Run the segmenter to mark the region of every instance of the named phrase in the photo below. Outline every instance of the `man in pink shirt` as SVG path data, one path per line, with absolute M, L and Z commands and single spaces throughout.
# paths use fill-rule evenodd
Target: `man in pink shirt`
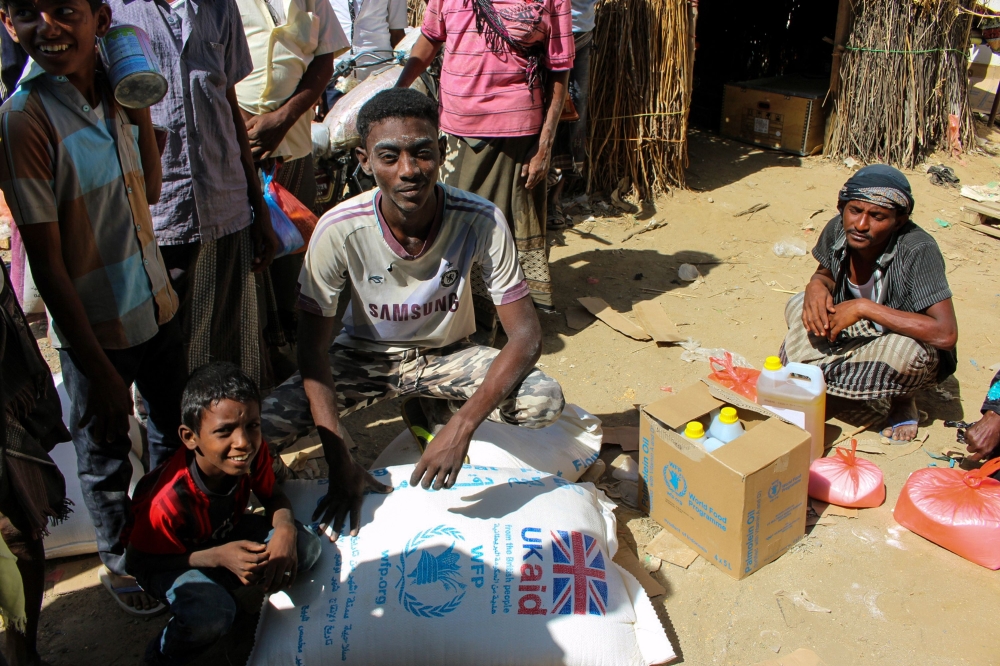
M 566 93 L 568 77 L 575 55 L 570 0 L 429 0 L 424 16 L 422 32 L 396 85 L 407 88 L 427 67 L 444 45 L 445 51 L 440 84 L 440 124 L 448 138 L 448 155 L 443 170 L 443 182 L 488 199 L 500 209 L 511 228 L 533 301 L 541 310 L 553 310 L 546 238 L 546 182 L 552 146 Z M 486 332 L 489 345 L 495 332 L 496 316 L 481 280 L 472 283 L 478 330 Z

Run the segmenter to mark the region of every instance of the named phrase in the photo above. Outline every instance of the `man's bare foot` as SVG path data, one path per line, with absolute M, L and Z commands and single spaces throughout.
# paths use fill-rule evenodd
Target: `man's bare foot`
M 903 396 L 892 399 L 891 408 L 886 420 L 889 425 L 881 431 L 881 435 L 895 441 L 906 442 L 913 440 L 917 436 L 919 413 L 914 398 L 910 396 Z
M 123 604 L 138 611 L 148 611 L 156 608 L 161 605 L 159 601 L 139 589 L 135 578 L 130 576 L 120 576 L 104 567 L 104 572 L 112 589 L 111 590 Z

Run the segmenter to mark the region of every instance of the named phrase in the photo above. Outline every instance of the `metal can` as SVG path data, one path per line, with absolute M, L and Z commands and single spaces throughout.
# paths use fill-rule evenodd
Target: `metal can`
M 109 78 L 116 100 L 123 106 L 130 108 L 146 108 L 160 101 L 167 92 L 167 81 L 161 73 L 151 47 L 148 35 L 140 27 L 129 25 L 119 25 L 111 28 L 105 36 L 99 41 L 101 58 Z

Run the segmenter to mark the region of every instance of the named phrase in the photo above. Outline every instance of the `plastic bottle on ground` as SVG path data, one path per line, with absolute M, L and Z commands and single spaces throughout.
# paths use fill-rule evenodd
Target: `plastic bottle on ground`
M 766 360 L 757 383 L 757 403 L 810 433 L 812 439 L 811 461 L 823 456 L 824 449 L 826 384 L 822 369 L 816 366 L 798 363 L 790 363 L 786 366 L 782 366 L 780 357 L 770 356 Z
M 723 443 L 728 443 L 742 435 L 745 431 L 744 426 L 740 423 L 736 409 L 730 406 L 726 406 L 721 409 L 718 415 L 714 417 L 708 431 L 709 437 L 715 438 Z

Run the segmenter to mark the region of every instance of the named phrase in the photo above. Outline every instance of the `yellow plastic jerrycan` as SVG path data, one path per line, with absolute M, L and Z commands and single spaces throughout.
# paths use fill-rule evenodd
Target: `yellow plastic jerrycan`
M 823 456 L 824 449 L 826 385 L 822 369 L 816 366 L 798 363 L 790 363 L 783 367 L 778 356 L 770 356 L 766 360 L 757 384 L 757 403 L 810 433 L 812 438 L 811 461 Z

